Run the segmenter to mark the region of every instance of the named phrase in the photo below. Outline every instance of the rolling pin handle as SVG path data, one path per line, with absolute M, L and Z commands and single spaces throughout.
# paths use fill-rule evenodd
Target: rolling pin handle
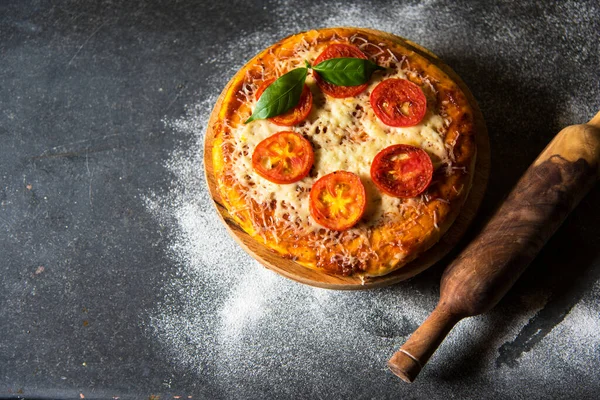
M 392 372 L 406 382 L 412 383 L 433 353 L 451 330 L 462 317 L 457 316 L 447 311 L 443 304 L 439 304 L 425 321 L 411 336 L 408 340 L 392 357 L 388 362 L 388 366 Z

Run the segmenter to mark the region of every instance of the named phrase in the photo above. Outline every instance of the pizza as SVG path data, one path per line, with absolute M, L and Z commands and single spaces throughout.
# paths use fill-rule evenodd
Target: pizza
M 262 51 L 237 72 L 219 98 L 209 121 L 205 159 L 209 161 L 217 198 L 237 225 L 256 241 L 285 258 L 311 269 L 337 275 L 381 276 L 401 268 L 437 243 L 456 218 L 469 192 L 475 171 L 477 125 L 474 120 L 474 106 L 459 85 L 429 59 L 390 35 L 378 31 L 347 28 L 333 28 L 304 32 L 288 37 Z

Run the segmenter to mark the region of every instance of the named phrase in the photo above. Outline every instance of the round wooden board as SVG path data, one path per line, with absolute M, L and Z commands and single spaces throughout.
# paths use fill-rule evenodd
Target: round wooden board
M 476 132 L 477 155 L 472 187 L 459 215 L 448 231 L 444 234 L 439 242 L 410 263 L 387 275 L 376 277 L 344 276 L 334 275 L 308 268 L 281 256 L 253 238 L 240 228 L 223 205 L 217 189 L 212 160 L 213 134 L 211 128 L 217 119 L 222 100 L 231 83 L 226 86 L 216 103 L 207 127 L 204 148 L 204 160 L 206 181 L 218 213 L 233 237 L 252 257 L 268 268 L 286 277 L 302 283 L 322 288 L 344 290 L 355 290 L 387 286 L 409 278 L 423 271 L 444 257 L 458 242 L 467 229 L 477 211 L 484 196 L 490 170 L 490 150 L 487 129 L 482 114 L 474 97 L 462 79 L 449 67 L 430 51 L 414 43 L 400 37 L 383 32 L 370 29 L 348 28 L 367 33 L 379 35 L 399 43 L 429 60 L 454 80 L 463 91 L 474 109 Z

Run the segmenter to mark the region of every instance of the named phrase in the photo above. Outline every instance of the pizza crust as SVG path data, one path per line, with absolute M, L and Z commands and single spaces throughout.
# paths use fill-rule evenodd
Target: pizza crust
M 467 196 L 473 180 L 477 149 L 475 138 L 483 132 L 477 132 L 474 113 L 476 106 L 469 101 L 459 86 L 460 80 L 451 70 L 438 67 L 427 58 L 430 53 L 416 46 L 412 48 L 405 46 L 394 36 L 377 31 L 347 28 L 335 28 L 301 33 L 287 38 L 264 50 L 241 69 L 228 84 L 216 104 L 207 129 L 207 143 L 205 158 L 210 159 L 213 176 L 208 180 L 216 186 L 211 191 L 216 202 L 224 207 L 232 220 L 256 241 L 275 251 L 281 256 L 309 268 L 328 273 L 371 277 L 384 275 L 401 268 L 433 246 L 450 227 L 458 215 Z M 421 197 L 401 202 L 407 210 L 402 218 L 382 219 L 383 223 L 376 226 L 369 226 L 369 212 L 359 228 L 340 233 L 322 229 L 314 230 L 307 236 L 305 231 L 296 232 L 285 230 L 286 226 L 273 221 L 274 213 L 270 205 L 247 200 L 243 189 L 233 181 L 230 166 L 233 151 L 227 138 L 232 126 L 238 126 L 251 112 L 250 94 L 244 95 L 249 83 L 260 82 L 272 77 L 269 73 L 277 75 L 288 71 L 274 66 L 274 59 L 293 56 L 295 45 L 302 42 L 313 43 L 317 53 L 330 43 L 363 43 L 363 51 L 380 64 L 395 58 L 408 64 L 408 79 L 428 90 L 428 98 L 435 96 L 436 107 L 443 108 L 449 121 L 444 140 L 453 158 L 450 171 L 437 170 L 433 185 Z M 378 48 L 390 52 L 390 56 L 374 56 Z M 382 196 L 372 190 L 368 191 L 371 197 Z M 323 243 L 319 246 L 314 245 L 319 241 Z M 424 51 L 420 55 L 415 49 Z

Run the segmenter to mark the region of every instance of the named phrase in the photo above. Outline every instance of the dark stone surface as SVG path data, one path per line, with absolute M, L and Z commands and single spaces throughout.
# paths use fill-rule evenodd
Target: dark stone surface
M 177 182 L 165 164 L 177 148 L 191 146 L 194 137 L 164 123 L 187 115 L 185 106 L 215 97 L 235 71 L 258 50 L 295 31 L 331 25 L 359 25 L 390 31 L 428 47 L 461 75 L 479 101 L 489 129 L 492 153 L 492 172 L 486 197 L 472 235 L 544 146 L 565 125 L 588 121 L 600 108 L 600 6 L 597 1 L 567 2 L 371 2 L 289 2 L 97 1 L 0 1 L 0 230 L 0 256 L 0 397 L 37 397 L 136 398 L 186 396 L 197 398 L 336 397 L 419 398 L 563 397 L 592 398 L 600 391 L 600 376 L 582 375 L 579 368 L 599 365 L 598 333 L 592 336 L 587 360 L 572 364 L 549 354 L 549 364 L 528 363 L 512 375 L 505 368 L 517 368 L 523 354 L 534 351 L 582 300 L 597 319 L 600 309 L 596 296 L 600 274 L 599 190 L 597 186 L 582 202 L 506 298 L 487 318 L 505 321 L 506 315 L 529 319 L 514 338 L 492 349 L 488 344 L 508 331 L 502 329 L 472 336 L 468 346 L 444 354 L 453 358 L 408 387 L 384 369 L 384 362 L 419 323 L 407 317 L 392 318 L 378 307 L 378 299 L 401 292 L 434 303 L 444 262 L 402 286 L 350 296 L 369 312 L 347 318 L 367 335 L 383 341 L 363 344 L 381 363 L 363 363 L 360 354 L 345 346 L 337 350 L 317 347 L 298 354 L 295 362 L 324 371 L 321 380 L 311 380 L 296 371 L 288 380 L 254 380 L 251 369 L 232 380 L 214 378 L 222 366 L 209 363 L 200 369 L 173 360 L 151 333 L 151 310 L 165 299 L 165 284 L 181 277 L 168 253 L 175 239 L 174 221 L 155 219 L 143 200 L 151 193 L 159 197 L 172 191 Z M 497 351 L 496 368 L 505 378 L 499 381 L 479 373 L 483 357 Z M 550 294 L 541 310 L 526 306 L 523 299 L 531 292 Z M 287 367 L 276 356 L 260 373 L 276 376 Z M 228 295 L 222 292 L 209 300 L 219 303 Z M 206 337 L 220 334 L 207 324 Z

